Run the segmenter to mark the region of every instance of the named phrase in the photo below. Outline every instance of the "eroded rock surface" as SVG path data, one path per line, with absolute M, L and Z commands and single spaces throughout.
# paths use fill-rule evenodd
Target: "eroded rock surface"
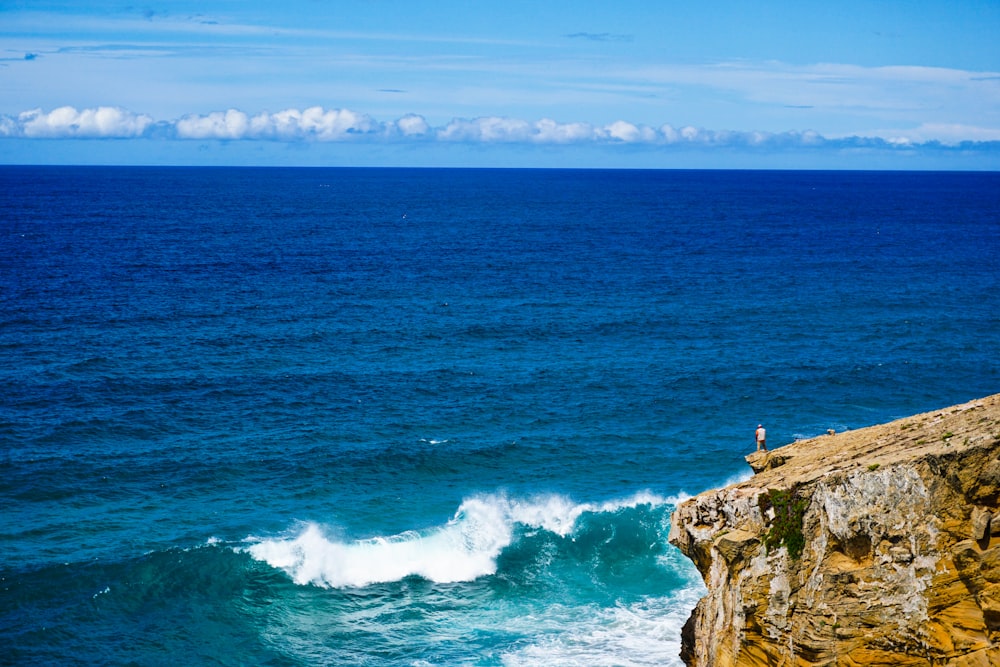
M 708 593 L 698 604 L 682 633 L 682 659 L 691 667 L 843 665 L 851 667 L 910 666 L 985 667 L 1000 664 L 1000 394 L 990 397 L 864 429 L 814 438 L 746 457 L 756 474 L 748 481 L 698 495 L 679 506 L 673 517 L 670 540 L 692 559 L 706 582 Z

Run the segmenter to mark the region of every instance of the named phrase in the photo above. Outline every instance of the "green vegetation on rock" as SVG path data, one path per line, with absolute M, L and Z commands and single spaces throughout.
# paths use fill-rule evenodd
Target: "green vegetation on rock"
M 797 497 L 794 489 L 787 490 L 771 489 L 757 497 L 762 511 L 766 515 L 768 509 L 774 508 L 774 517 L 764 537 L 763 542 L 769 553 L 773 549 L 782 546 L 786 546 L 790 558 L 797 560 L 804 549 L 805 541 L 802 530 L 803 517 L 808 504 L 806 499 Z

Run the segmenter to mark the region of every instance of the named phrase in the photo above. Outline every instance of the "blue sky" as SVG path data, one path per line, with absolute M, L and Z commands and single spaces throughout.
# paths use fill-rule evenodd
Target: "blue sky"
M 84 2 L 0 1 L 0 163 L 43 163 L 684 168 L 1000 169 L 1000 1 L 701 2 L 473 1 L 330 0 L 150 2 L 91 0 Z

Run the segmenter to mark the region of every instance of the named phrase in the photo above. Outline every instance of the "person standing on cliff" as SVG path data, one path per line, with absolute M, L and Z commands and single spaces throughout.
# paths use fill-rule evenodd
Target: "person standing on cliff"
M 757 451 L 767 451 L 766 442 L 766 431 L 762 425 L 763 424 L 759 424 L 755 432 L 755 438 L 757 447 Z

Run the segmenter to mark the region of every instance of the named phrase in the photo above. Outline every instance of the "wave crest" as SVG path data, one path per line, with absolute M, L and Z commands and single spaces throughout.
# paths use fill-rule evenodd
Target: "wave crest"
M 570 536 L 576 528 L 579 517 L 586 513 L 613 513 L 619 510 L 640 505 L 674 505 L 679 501 L 644 492 L 626 499 L 595 504 L 574 502 L 564 496 L 550 495 L 525 500 L 509 498 L 501 493 L 467 498 L 446 524 L 419 531 L 407 531 L 397 535 L 349 541 L 333 539 L 316 523 L 306 523 L 293 538 L 247 539 L 253 543 L 243 549 L 256 559 L 286 572 L 295 583 L 335 588 L 358 587 L 401 580 L 415 575 L 437 583 L 469 581 L 497 573 L 497 557 L 514 541 L 517 526 L 549 532 L 561 537 Z

